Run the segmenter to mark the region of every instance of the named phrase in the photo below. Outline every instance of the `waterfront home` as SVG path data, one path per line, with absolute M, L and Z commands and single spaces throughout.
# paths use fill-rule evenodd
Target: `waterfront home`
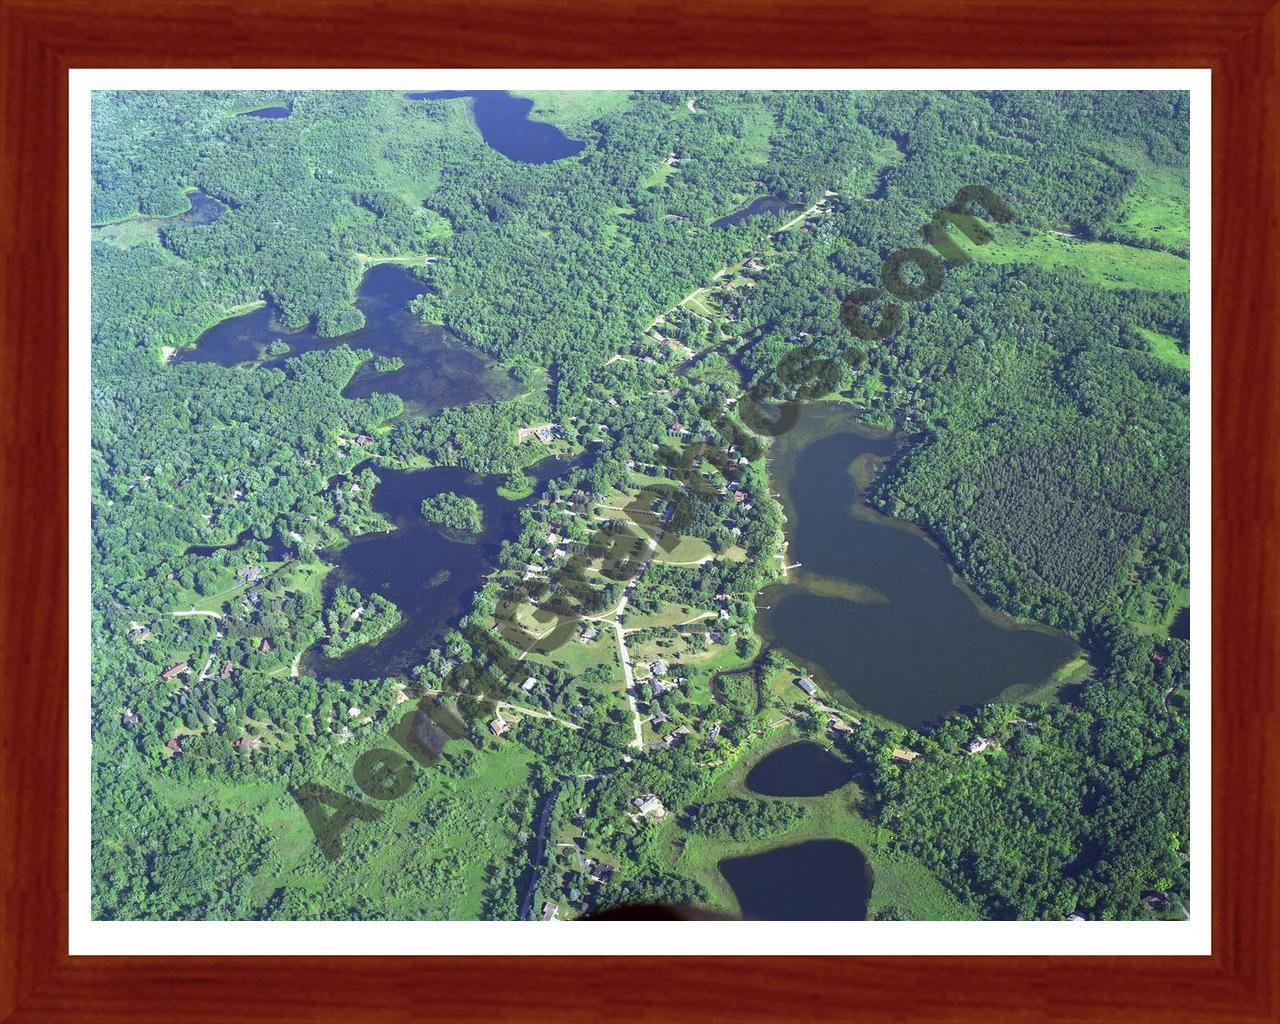
M 816 696 L 818 692 L 817 688 L 809 678 L 802 677 L 796 680 L 796 685 L 809 696 Z

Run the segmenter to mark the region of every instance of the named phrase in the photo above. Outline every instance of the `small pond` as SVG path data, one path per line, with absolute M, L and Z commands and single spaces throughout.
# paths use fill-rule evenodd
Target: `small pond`
M 850 764 L 816 743 L 803 741 L 789 744 L 769 754 L 753 766 L 746 777 L 745 784 L 753 792 L 764 796 L 783 797 L 803 797 L 818 796 L 832 791 L 848 783 L 853 776 Z
M 778 848 L 757 854 L 720 860 L 718 868 L 733 890 L 739 902 L 743 918 L 749 920 L 864 920 L 873 886 L 873 875 L 863 853 L 855 846 L 842 840 L 820 839 Z
M 291 108 L 286 106 L 272 106 L 256 110 L 244 112 L 243 116 L 267 119 L 279 119 L 288 118 L 292 112 Z

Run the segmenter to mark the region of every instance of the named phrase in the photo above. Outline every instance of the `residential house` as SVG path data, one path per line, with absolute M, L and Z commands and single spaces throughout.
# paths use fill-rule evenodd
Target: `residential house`
M 651 793 L 641 797 L 636 798 L 632 801 L 637 808 L 640 816 L 645 817 L 652 815 L 659 818 L 665 815 L 666 810 L 659 798 Z
M 187 673 L 190 669 L 189 663 L 185 660 L 165 670 L 162 674 L 162 679 L 167 681 L 171 680 L 179 675 Z

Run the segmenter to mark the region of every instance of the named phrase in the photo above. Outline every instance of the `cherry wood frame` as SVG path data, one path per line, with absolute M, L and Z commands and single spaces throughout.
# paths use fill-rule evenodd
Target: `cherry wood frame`
M 1270 0 L 892 0 L 839 4 L 826 0 L 748 0 L 728 6 L 651 0 L 499 0 L 490 3 L 197 0 L 0 0 L 0 244 L 5 255 L 0 354 L 0 863 L 0 1019 L 22 1022 L 408 1020 L 718 1020 L 1255 1021 L 1280 1021 L 1277 864 L 1277 549 L 1277 321 L 1280 160 L 1275 129 L 1280 96 L 1280 9 Z M 702 958 L 185 958 L 69 957 L 67 953 L 67 484 L 67 69 L 74 67 L 220 67 L 681 67 L 1211 67 L 1213 74 L 1214 445 L 1213 676 L 1213 953 L 1208 957 L 1126 958 Z

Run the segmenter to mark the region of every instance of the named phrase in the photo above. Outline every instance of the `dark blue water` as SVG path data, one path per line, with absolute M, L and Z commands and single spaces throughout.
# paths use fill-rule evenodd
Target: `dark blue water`
M 841 787 L 851 780 L 852 770 L 849 764 L 815 743 L 804 741 L 790 744 L 771 753 L 752 767 L 745 780 L 747 788 L 760 795 L 779 797 L 806 797 L 822 795 Z
M 342 393 L 347 398 L 367 398 L 376 392 L 398 395 L 404 402 L 406 415 L 433 415 L 445 407 L 502 400 L 516 395 L 520 389 L 507 374 L 499 372 L 440 325 L 423 324 L 406 306 L 426 287 L 405 268 L 388 263 L 371 268 L 362 281 L 356 304 L 366 318 L 365 327 L 337 338 L 320 337 L 312 330 L 288 331 L 276 324 L 271 306 L 220 322 L 200 336 L 195 347 L 176 354 L 172 362 L 209 362 L 228 367 L 274 366 L 300 353 L 342 345 L 370 349 L 375 355 L 400 357 L 404 364 L 398 371 L 378 372 L 372 360 L 361 365 Z M 283 341 L 290 349 L 280 356 L 270 356 L 268 346 L 275 340 Z
M 753 218 L 767 214 L 793 212 L 804 208 L 799 204 L 790 203 L 778 196 L 764 196 L 754 200 L 747 206 L 712 222 L 712 227 L 721 229 L 747 221 Z
M 1182 609 L 1178 612 L 1171 625 L 1169 631 L 1169 636 L 1173 638 L 1190 641 L 1190 607 Z
M 824 403 L 804 408 L 799 423 L 773 445 L 770 471 L 787 513 L 788 560 L 803 564 L 787 583 L 767 587 L 758 597 L 757 629 L 798 664 L 806 665 L 825 689 L 841 688 L 863 707 L 910 726 L 930 723 L 958 706 L 986 702 L 1012 686 L 1039 683 L 1076 654 L 1076 645 L 1066 634 L 1040 627 L 1022 627 L 984 605 L 958 584 L 941 552 L 918 530 L 866 507 L 863 487 L 869 471 L 898 448 L 896 439 L 858 426 L 847 406 Z
M 873 885 L 873 876 L 864 856 L 856 846 L 840 840 L 824 839 L 779 848 L 755 855 L 721 860 L 718 867 L 737 897 L 744 918 L 750 920 L 864 920 Z
M 274 106 L 257 110 L 245 112 L 242 116 L 248 116 L 257 118 L 272 119 L 280 119 L 287 118 L 291 115 L 292 111 L 290 107 Z
M 512 160 L 528 164 L 543 164 L 575 155 L 584 149 L 586 143 L 568 137 L 552 124 L 529 119 L 534 104 L 532 100 L 501 91 L 436 91 L 408 94 L 409 100 L 437 100 L 470 99 L 475 123 L 484 140 L 490 147 Z
M 502 477 L 478 476 L 456 468 L 434 468 L 415 471 L 400 471 L 373 467 L 380 480 L 372 496 L 372 507 L 393 524 L 393 531 L 359 536 L 337 551 L 324 553 L 325 560 L 336 564 L 323 583 L 326 607 L 335 588 L 349 584 L 366 596 L 375 592 L 392 601 L 400 609 L 402 624 L 375 644 L 358 646 L 335 660 L 324 657 L 318 643 L 307 654 L 305 664 L 310 675 L 339 679 L 402 677 L 414 666 L 424 662 L 428 653 L 470 608 L 473 596 L 495 565 L 503 542 L 518 535 L 520 503 L 496 495 Z M 422 499 L 448 491 L 473 498 L 483 511 L 484 532 L 462 539 L 423 520 L 420 508 Z M 524 471 L 540 484 L 567 470 L 568 462 L 549 458 Z

